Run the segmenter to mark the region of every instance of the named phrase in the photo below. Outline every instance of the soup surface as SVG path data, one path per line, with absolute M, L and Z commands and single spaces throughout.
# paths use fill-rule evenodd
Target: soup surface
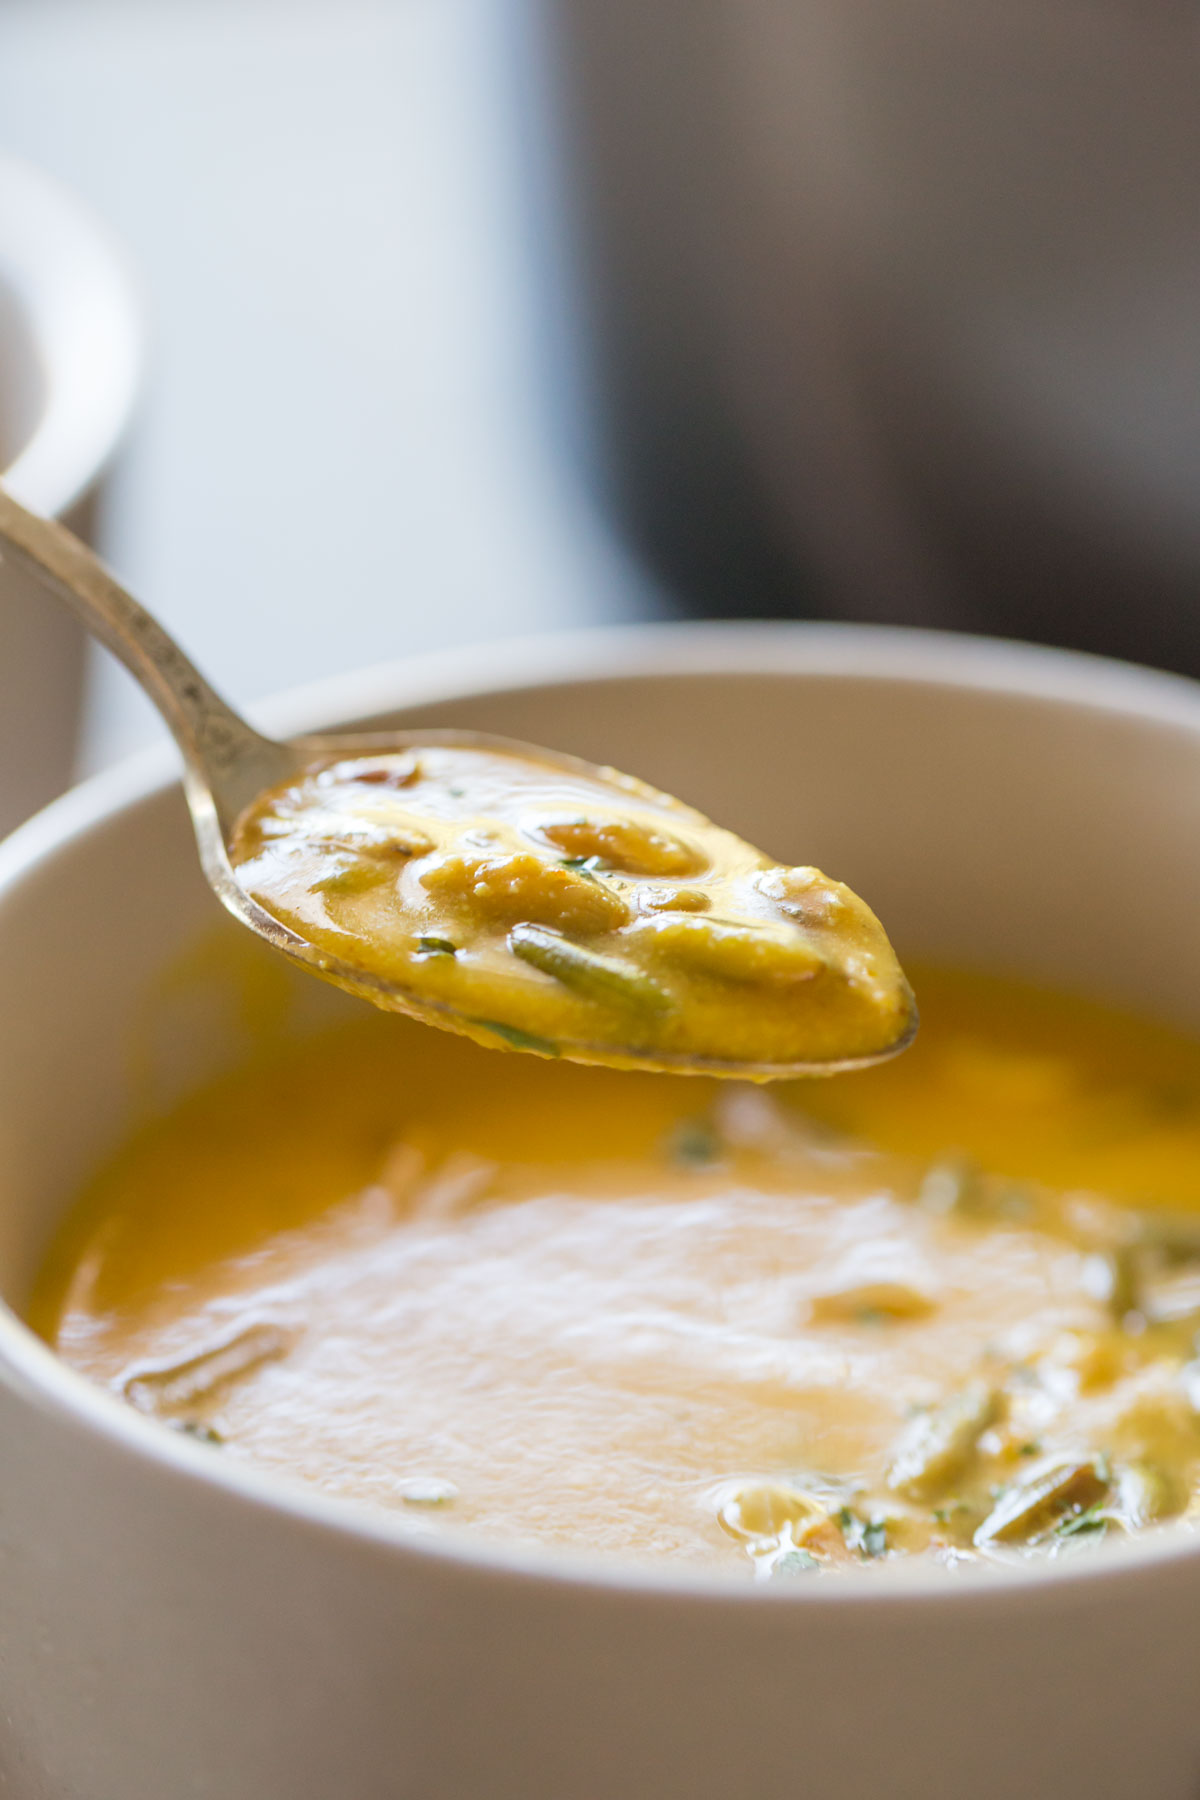
M 612 1066 L 672 1067 L 694 1062 L 768 1078 L 811 1064 L 853 1062 L 899 1050 L 916 1027 L 912 995 L 878 919 L 857 896 L 813 867 L 785 868 L 682 802 L 618 771 L 492 741 L 472 748 L 424 741 L 403 752 L 318 763 L 297 779 L 262 796 L 239 822 L 231 852 L 241 887 L 300 938 L 332 958 L 330 977 L 376 1001 L 487 1043 Z
M 494 1537 L 806 1580 L 920 1551 L 947 1562 L 1056 1554 L 1196 1508 L 1200 1479 L 1200 1044 L 1093 1006 L 981 977 L 926 972 L 918 977 L 925 1028 L 907 1056 L 861 1075 L 765 1088 L 495 1057 L 464 1041 L 372 1014 L 204 1091 L 139 1135 L 95 1178 L 53 1250 L 31 1309 L 34 1322 L 72 1364 L 140 1409 L 208 1442 L 214 1456 L 244 1460 L 396 1514 L 417 1531 L 469 1529 Z

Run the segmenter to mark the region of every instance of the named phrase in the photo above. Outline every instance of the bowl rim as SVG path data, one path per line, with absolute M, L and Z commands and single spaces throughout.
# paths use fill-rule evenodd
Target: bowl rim
M 35 426 L 2 475 L 5 487 L 25 505 L 50 517 L 65 513 L 83 499 L 104 472 L 128 426 L 138 395 L 143 363 L 144 307 L 140 287 L 124 246 L 104 222 L 66 186 L 30 162 L 6 154 L 0 157 L 0 213 L 4 226 L 3 277 L 23 316 L 39 366 L 44 389 Z
M 1169 1580 L 1175 1563 L 1200 1561 L 1200 1533 L 1181 1521 L 1064 1559 L 949 1569 L 921 1558 L 890 1561 L 855 1579 L 758 1585 L 729 1572 L 626 1562 L 577 1550 L 476 1540 L 465 1530 L 427 1538 L 402 1518 L 328 1495 L 276 1474 L 216 1458 L 210 1449 L 162 1429 L 64 1363 L 6 1303 L 0 1302 L 0 1382 L 36 1410 L 128 1454 L 132 1465 L 205 1486 L 214 1494 L 400 1560 L 415 1559 L 448 1575 L 485 1582 L 534 1582 L 645 1603 L 713 1606 L 988 1607 L 1076 1604 L 1102 1586 L 1108 1601 L 1153 1569 Z M 549 686 L 605 680 L 737 675 L 912 683 L 1046 701 L 1185 729 L 1200 739 L 1200 682 L 1083 653 L 963 634 L 862 625 L 757 622 L 623 626 L 514 639 L 382 664 L 291 690 L 252 710 L 257 725 L 280 734 L 368 723 L 380 714 Z M 163 744 L 126 759 L 55 800 L 0 844 L 0 909 L 22 881 L 179 785 L 172 752 Z

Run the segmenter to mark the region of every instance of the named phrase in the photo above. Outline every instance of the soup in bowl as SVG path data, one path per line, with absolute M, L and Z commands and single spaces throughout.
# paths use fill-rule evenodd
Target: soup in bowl
M 60 804 L 8 846 L 0 873 L 0 963 L 9 1004 L 0 1099 L 3 1417 L 0 1513 L 10 1576 L 4 1694 L 31 1792 L 161 1796 L 165 1779 L 229 1795 L 670 1796 L 733 1792 L 941 1794 L 1190 1795 L 1200 1760 L 1189 1685 L 1199 1659 L 1195 1327 L 1200 1304 L 1200 949 L 1188 936 L 1200 886 L 1188 849 L 1191 783 L 1200 773 L 1200 698 L 1188 683 L 1056 653 L 885 631 L 766 628 L 623 633 L 381 672 L 287 703 L 276 724 L 463 725 L 620 760 L 795 864 L 819 864 L 871 899 L 910 970 L 926 1021 L 915 1048 L 886 1068 L 823 1082 L 762 1087 L 578 1068 L 480 1049 L 367 1013 L 215 927 L 176 789 L 156 775 L 125 771 Z

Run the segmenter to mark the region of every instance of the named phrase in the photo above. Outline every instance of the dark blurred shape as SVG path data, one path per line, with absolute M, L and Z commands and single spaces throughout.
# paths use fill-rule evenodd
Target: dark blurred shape
M 1095 0 L 1051 8 L 1026 0 L 807 0 L 528 0 L 559 188 L 553 194 L 592 471 L 623 525 L 689 613 L 843 617 L 959 627 L 1072 644 L 1200 673 L 1200 102 L 1195 9 L 1173 0 Z

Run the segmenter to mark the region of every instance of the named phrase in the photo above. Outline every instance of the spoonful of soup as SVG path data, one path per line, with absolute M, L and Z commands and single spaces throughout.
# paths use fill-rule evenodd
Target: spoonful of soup
M 185 787 L 204 873 L 230 913 L 307 970 L 375 1003 L 492 1045 L 593 1063 L 765 1079 L 862 1067 L 902 1050 L 917 1029 L 914 999 L 882 927 L 860 898 L 813 867 L 784 867 L 676 799 L 630 776 L 557 752 L 463 730 L 273 741 L 259 734 L 217 695 L 163 628 L 71 533 L 26 511 L 0 491 L 0 553 L 70 606 L 132 673 L 160 711 L 183 755 Z

